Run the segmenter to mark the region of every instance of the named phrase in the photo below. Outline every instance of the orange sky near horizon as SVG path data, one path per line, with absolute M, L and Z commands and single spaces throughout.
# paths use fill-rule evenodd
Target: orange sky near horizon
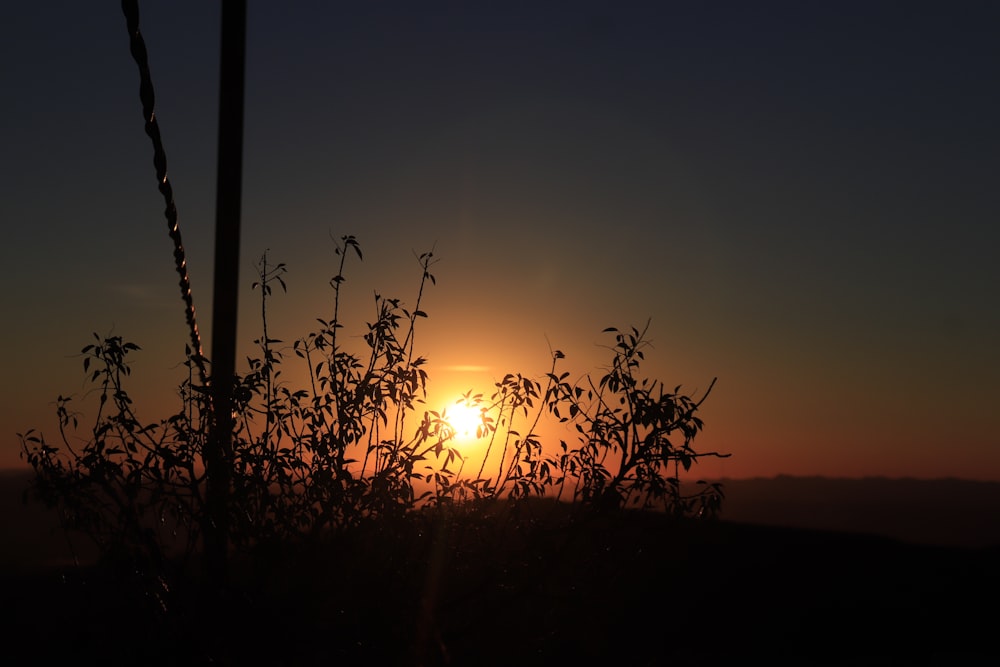
M 730 458 L 703 458 L 685 478 L 744 478 L 785 474 L 811 476 L 852 477 L 878 476 L 927 478 L 946 477 L 987 480 L 1000 479 L 993 456 L 987 393 L 978 406 L 972 393 L 964 404 L 921 416 L 921 423 L 911 428 L 912 410 L 925 387 L 889 373 L 880 387 L 869 384 L 868 395 L 854 389 L 851 375 L 829 368 L 828 385 L 801 392 L 802 368 L 766 369 L 766 356 L 755 363 L 742 355 L 683 354 L 672 350 L 699 350 L 699 345 L 669 344 L 684 337 L 682 331 L 659 331 L 653 322 L 641 376 L 664 381 L 669 390 L 679 384 L 682 392 L 700 399 L 714 377 L 719 379 L 699 411 L 706 427 L 695 442 L 695 450 L 728 453 Z M 505 373 L 521 373 L 542 383 L 550 362 L 550 347 L 564 351 L 556 372 L 569 372 L 574 381 L 589 373 L 596 381 L 610 360 L 611 335 L 596 329 L 588 341 L 579 336 L 563 346 L 555 341 L 567 338 L 567 331 L 538 332 L 499 325 L 477 336 L 456 336 L 453 331 L 474 329 L 461 310 L 450 318 L 437 312 L 438 290 L 445 291 L 446 272 L 436 270 L 438 285 L 429 289 L 424 306 L 429 316 L 417 330 L 416 353 L 428 357 L 428 396 L 423 408 L 440 411 L 448 408 L 465 392 L 481 393 L 488 399 Z M 135 352 L 136 370 L 132 379 L 141 413 L 153 421 L 178 410 L 175 387 L 185 377 L 181 366 L 149 359 L 150 350 Z M 268 325 L 273 336 L 283 339 L 283 380 L 294 386 L 305 386 L 305 369 L 289 349 L 293 338 L 306 330 L 290 331 L 284 321 L 288 311 L 309 312 L 292 295 L 297 288 L 290 280 L 290 295 L 276 294 L 269 308 L 274 320 Z M 67 355 L 61 360 L 62 394 L 84 393 L 80 361 Z M 573 444 L 573 434 L 557 428 L 547 416 L 538 428 L 547 447 L 557 447 L 560 436 Z M 47 436 L 56 433 L 52 400 L 43 405 L 48 414 L 40 414 L 30 427 L 42 426 Z M 963 425 L 966 441 L 960 450 L 946 446 L 957 422 Z M 256 336 L 253 305 L 244 303 L 245 338 Z M 364 332 L 363 315 L 354 320 L 354 341 Z M 478 459 L 481 443 L 471 448 L 470 458 Z M 414 429 L 420 414 L 414 414 L 409 422 Z M 245 345 L 240 359 L 253 352 Z M 364 288 L 348 278 L 348 287 Z M 460 450 L 467 451 L 470 445 L 458 443 Z

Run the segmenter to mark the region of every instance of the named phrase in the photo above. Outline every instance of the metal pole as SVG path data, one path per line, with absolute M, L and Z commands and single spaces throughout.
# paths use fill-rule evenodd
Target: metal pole
M 213 410 L 213 430 L 205 451 L 208 520 L 204 540 L 206 574 L 217 583 L 225 583 L 229 530 L 227 514 L 231 480 L 233 420 L 233 388 L 235 373 L 240 234 L 246 15 L 246 0 L 224 0 L 222 4 L 216 222 L 211 362 Z

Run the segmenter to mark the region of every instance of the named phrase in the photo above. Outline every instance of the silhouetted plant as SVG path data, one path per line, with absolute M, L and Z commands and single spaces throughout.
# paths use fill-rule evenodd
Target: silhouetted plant
M 270 333 L 268 305 L 276 286 L 286 291 L 284 263 L 271 264 L 266 253 L 259 259 L 253 289 L 259 291 L 261 330 L 244 374 L 235 380 L 228 540 L 233 548 L 250 554 L 264 547 L 327 539 L 364 522 L 403 515 L 416 507 L 450 505 L 464 501 L 569 494 L 569 500 L 597 507 L 660 507 L 679 515 L 714 515 L 723 497 L 719 484 L 704 484 L 694 495 L 681 493 L 680 474 L 704 455 L 691 446 L 703 423 L 695 413 L 709 392 L 698 401 L 638 375 L 647 331 L 617 332 L 610 368 L 596 383 L 588 376 L 573 385 L 556 368 L 565 356 L 556 350 L 543 383 L 514 372 L 497 381 L 490 399 L 468 391 L 459 401 L 480 410 L 479 436 L 487 439 L 486 453 L 475 475 L 455 446 L 447 412 L 424 409 L 427 386 L 426 360 L 413 351 L 425 288 L 434 283 L 432 252 L 418 256 L 422 278 L 412 310 L 399 299 L 374 295 L 375 318 L 366 325 L 361 352 L 345 345 L 340 307 L 348 255 L 363 256 L 356 238 L 344 235 L 336 245 L 337 273 L 330 281 L 333 297 L 329 317 L 317 319 L 318 327 L 288 346 Z M 36 472 L 36 488 L 44 499 L 59 507 L 67 527 L 77 529 L 95 541 L 106 558 L 126 558 L 157 582 L 172 567 L 184 567 L 209 527 L 205 496 L 204 453 L 211 423 L 209 391 L 196 380 L 206 361 L 187 351 L 188 378 L 180 387 L 181 410 L 161 423 L 141 423 L 124 384 L 130 373 L 129 356 L 140 348 L 118 337 L 94 336 L 97 342 L 82 349 L 84 370 L 97 390 L 97 415 L 78 443 L 79 416 L 70 410 L 70 398 L 59 397 L 60 444 L 55 447 L 33 430 L 21 436 L 23 453 Z M 541 418 L 549 414 L 576 429 L 580 444 L 546 451 L 537 433 Z M 289 349 L 306 370 L 304 386 L 294 387 L 281 375 Z
M 554 388 L 547 394 L 548 408 L 561 422 L 571 422 L 578 434 L 579 446 L 571 448 L 562 440 L 558 466 L 562 473 L 561 493 L 567 481 L 573 481 L 572 498 L 600 506 L 622 507 L 630 505 L 664 508 L 674 514 L 714 515 L 720 508 L 723 495 L 720 483 L 697 482 L 700 488 L 694 494 L 685 494 L 681 487 L 680 468 L 687 472 L 701 456 L 726 456 L 715 452 L 699 453 L 692 448 L 693 440 L 704 424 L 695 413 L 714 387 L 715 379 L 698 402 L 680 392 L 680 386 L 667 393 L 662 382 L 639 377 L 639 368 L 646 348 L 648 324 L 642 331 L 633 327 L 627 334 L 611 327 L 604 331 L 615 335 L 611 365 L 595 384 L 589 374 L 578 384 L 566 383 L 567 373 L 549 376 Z
M 334 293 L 332 318 L 319 320 L 319 329 L 294 342 L 292 349 L 308 366 L 308 387 L 292 389 L 281 378 L 282 342 L 268 331 L 267 303 L 276 284 L 285 290 L 284 264 L 270 265 L 266 254 L 261 258 L 253 288 L 260 290 L 262 333 L 254 342 L 259 354 L 247 359 L 248 371 L 235 382 L 230 538 L 236 547 L 251 548 L 269 541 L 303 539 L 354 525 L 363 519 L 405 512 L 419 502 L 413 484 L 434 457 L 450 463 L 459 455 L 448 444 L 447 422 L 426 413 L 418 422 L 412 415 L 426 395 L 425 359 L 414 355 L 413 342 L 417 319 L 426 317 L 420 306 L 426 284 L 433 283 L 431 252 L 420 256 L 422 278 L 415 308 L 407 311 L 400 300 L 375 295 L 376 315 L 363 337 L 368 353 L 360 355 L 345 348 L 338 336 L 342 327 L 339 308 L 347 251 L 363 257 L 355 237 L 344 236 L 335 251 L 340 258 L 337 274 L 330 281 Z M 130 371 L 128 356 L 140 347 L 117 337 L 101 338 L 95 334 L 96 343 L 82 349 L 84 370 L 99 391 L 95 421 L 79 446 L 75 441 L 78 415 L 69 411 L 70 398 L 59 398 L 60 446 L 54 446 L 33 430 L 21 435 L 23 454 L 36 471 L 36 488 L 45 500 L 59 506 L 67 525 L 94 539 L 103 554 L 142 553 L 149 562 L 162 563 L 165 554 L 192 553 L 207 521 L 203 454 L 211 419 L 207 389 L 194 382 L 199 360 L 188 353 L 189 378 L 180 388 L 182 410 L 158 424 L 141 424 L 124 385 Z M 450 481 L 452 472 L 438 472 Z
M 198 545 L 206 517 L 200 461 L 205 430 L 198 421 L 204 412 L 203 394 L 186 393 L 185 410 L 157 424 L 141 423 L 124 384 L 131 371 L 128 356 L 140 348 L 118 336 L 102 338 L 94 334 L 97 342 L 82 348 L 84 370 L 97 390 L 97 414 L 81 440 L 74 435 L 80 426 L 80 415 L 70 409 L 71 398 L 59 396 L 57 407 L 61 448 L 48 444 L 38 431 L 20 435 L 24 454 L 36 472 L 34 487 L 40 498 L 58 510 L 63 527 L 92 539 L 105 561 L 116 565 L 158 610 L 166 610 L 171 588 L 169 580 L 176 571 L 184 568 Z M 186 364 L 193 377 L 197 366 L 190 357 Z

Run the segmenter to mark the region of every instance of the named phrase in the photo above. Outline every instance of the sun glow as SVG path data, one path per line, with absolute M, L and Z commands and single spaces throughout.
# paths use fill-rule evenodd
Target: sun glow
M 479 439 L 483 433 L 483 414 L 481 408 L 468 402 L 465 398 L 461 398 L 445 410 L 444 418 L 453 430 L 455 440 L 462 442 L 469 442 Z

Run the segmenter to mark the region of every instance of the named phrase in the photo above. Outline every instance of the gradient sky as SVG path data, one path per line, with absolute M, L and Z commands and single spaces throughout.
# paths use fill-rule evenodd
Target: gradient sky
M 356 235 L 366 256 L 347 270 L 350 304 L 359 304 L 353 334 L 363 332 L 373 289 L 413 304 L 420 272 L 413 254 L 434 248 L 436 284 L 423 305 L 430 316 L 417 338 L 437 398 L 468 389 L 486 392 L 508 370 L 539 376 L 548 370 L 550 344 L 563 351 L 573 376 L 600 370 L 604 327 L 651 324 L 646 373 L 698 396 L 719 377 L 701 412 L 707 426 L 695 445 L 734 455 L 699 467 L 707 477 L 793 474 L 958 477 L 1000 481 L 1000 309 L 996 295 L 1000 280 L 1000 40 L 1000 4 L 989 2 L 370 2 L 251 2 L 248 19 L 240 339 L 247 343 L 259 334 L 252 265 L 264 250 L 288 265 L 288 293 L 272 301 L 271 333 L 290 342 L 331 310 L 332 236 Z M 54 398 L 84 390 L 78 352 L 96 333 L 121 335 L 140 344 L 133 389 L 142 416 L 153 422 L 173 412 L 187 331 L 138 96 L 138 80 L 119 3 L 53 1 L 5 6 L 0 37 L 3 155 L 0 161 L 0 213 L 6 238 L 0 246 L 7 284 L 2 299 L 6 383 L 0 410 L 0 467 L 22 466 L 16 433 L 33 427 L 55 436 Z M 220 7 L 215 2 L 140 2 L 163 136 L 206 350 L 210 351 Z

